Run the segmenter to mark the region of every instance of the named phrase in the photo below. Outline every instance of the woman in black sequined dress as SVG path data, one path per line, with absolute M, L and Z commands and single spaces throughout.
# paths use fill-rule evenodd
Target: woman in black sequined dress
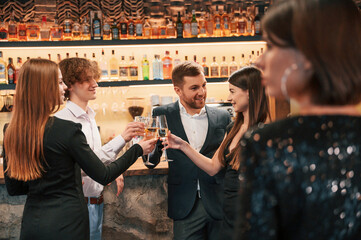
M 219 239 L 230 239 L 232 236 L 236 213 L 235 209 L 239 186 L 238 174 L 239 160 L 238 156 L 240 147 L 239 142 L 242 136 L 248 128 L 256 125 L 265 122 L 269 115 L 268 103 L 264 88 L 261 83 L 261 71 L 254 67 L 246 67 L 230 75 L 229 81 L 229 89 L 230 93 L 228 99 L 232 104 L 237 115 L 236 120 L 227 127 L 227 134 L 219 148 L 211 159 L 204 156 L 190 146 L 187 142 L 170 133 L 167 142 L 169 148 L 181 149 L 195 164 L 210 175 L 213 176 L 223 169 L 225 170 L 224 187 L 224 195 L 223 208 L 224 214 Z
M 329 240 L 346 239 L 361 239 L 361 117 L 357 108 L 361 98 L 361 14 L 352 0 L 289 0 L 279 2 L 268 11 L 262 22 L 264 38 L 268 45 L 268 49 L 256 64 L 263 70 L 263 81 L 269 94 L 278 98 L 291 99 L 299 105 L 299 115 L 270 124 L 252 132 L 247 132 L 241 141 L 240 194 L 238 219 L 234 239 L 291 239 L 325 239 Z

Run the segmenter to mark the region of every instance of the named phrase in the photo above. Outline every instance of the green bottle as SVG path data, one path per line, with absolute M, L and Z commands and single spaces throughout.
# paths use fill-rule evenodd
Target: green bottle
M 149 61 L 147 59 L 147 55 L 144 55 L 144 56 L 142 60 L 142 70 L 143 80 L 149 80 Z

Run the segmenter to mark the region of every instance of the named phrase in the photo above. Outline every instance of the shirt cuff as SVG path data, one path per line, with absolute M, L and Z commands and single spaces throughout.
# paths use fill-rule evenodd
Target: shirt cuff
M 105 145 L 110 148 L 117 154 L 118 154 L 123 147 L 124 147 L 126 142 L 125 141 L 121 135 L 118 135 L 118 136 L 114 138 Z

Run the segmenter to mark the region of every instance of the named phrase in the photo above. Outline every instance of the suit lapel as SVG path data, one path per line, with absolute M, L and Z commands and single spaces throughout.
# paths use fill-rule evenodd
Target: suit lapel
M 189 142 L 182 123 L 180 113 L 179 104 L 177 100 L 173 105 L 173 106 L 170 107 L 169 112 L 170 113 L 167 117 L 168 121 L 168 126 L 172 133 L 186 141 Z
M 212 139 L 215 127 L 216 126 L 217 116 L 213 110 L 213 109 L 206 106 L 205 106 L 207 114 L 208 122 L 208 126 L 207 135 L 204 143 L 200 151 L 200 153 L 202 153 L 206 147 L 210 142 Z

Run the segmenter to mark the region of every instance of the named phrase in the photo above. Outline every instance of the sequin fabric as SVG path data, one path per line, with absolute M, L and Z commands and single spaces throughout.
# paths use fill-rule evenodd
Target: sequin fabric
M 277 239 L 318 240 L 361 239 L 361 161 L 360 157 L 361 137 L 361 118 L 353 116 L 298 116 L 276 122 L 246 133 L 241 142 L 242 148 L 240 172 L 240 191 L 238 205 L 237 221 L 234 239 L 249 239 L 260 240 Z

